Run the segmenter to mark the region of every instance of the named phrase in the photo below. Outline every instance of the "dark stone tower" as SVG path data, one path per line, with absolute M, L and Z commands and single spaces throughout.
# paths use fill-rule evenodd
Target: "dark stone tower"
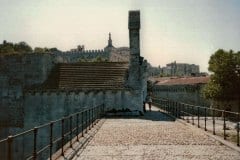
M 128 24 L 129 32 L 130 50 L 130 62 L 133 63 L 139 63 L 140 53 L 140 39 L 139 35 L 140 25 L 140 11 L 129 11 L 129 20 Z
M 130 51 L 130 61 L 129 72 L 128 83 L 129 87 L 135 89 L 139 89 L 141 88 L 140 81 L 141 76 L 140 69 L 140 40 L 139 36 L 140 22 L 140 11 L 129 11 L 129 19 L 128 23 L 129 33 Z

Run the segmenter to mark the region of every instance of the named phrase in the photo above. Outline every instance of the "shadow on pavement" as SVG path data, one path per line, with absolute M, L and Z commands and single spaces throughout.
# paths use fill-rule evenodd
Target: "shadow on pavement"
M 140 119 L 142 119 L 156 121 L 175 121 L 176 119 L 172 117 L 171 117 L 164 113 L 159 111 L 160 110 L 155 110 L 151 111 L 147 110 L 144 114 L 144 116 L 139 116 Z
M 158 121 L 174 121 L 177 119 L 172 117 L 171 117 L 166 114 L 162 112 L 160 112 L 160 109 L 156 107 L 153 106 L 152 109 L 152 111 L 146 110 L 147 111 L 143 114 L 145 115 L 139 116 L 132 116 L 128 115 L 116 116 L 108 116 L 105 118 L 116 119 L 141 119 L 145 120 Z

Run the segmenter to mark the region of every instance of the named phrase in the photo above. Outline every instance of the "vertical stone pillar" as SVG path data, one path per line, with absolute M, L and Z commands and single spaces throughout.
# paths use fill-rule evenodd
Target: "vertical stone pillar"
M 141 89 L 140 79 L 141 75 L 140 70 L 140 40 L 139 36 L 140 24 L 140 11 L 129 11 L 129 20 L 128 24 L 129 32 L 130 52 L 130 64 L 129 69 L 128 84 L 131 88 L 136 89 Z
M 129 33 L 130 51 L 130 63 L 139 63 L 140 53 L 140 39 L 139 35 L 140 25 L 140 11 L 129 11 L 129 21 L 128 23 Z

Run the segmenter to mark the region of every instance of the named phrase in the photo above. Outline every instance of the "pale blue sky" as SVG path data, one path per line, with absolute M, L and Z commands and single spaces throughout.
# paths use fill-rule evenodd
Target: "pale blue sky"
M 129 45 L 128 34 L 128 10 L 141 9 L 141 55 L 145 57 L 149 62 L 155 66 L 160 65 L 162 66 L 172 61 L 200 64 L 201 71 L 207 71 L 209 57 L 217 48 L 222 48 L 227 50 L 232 49 L 236 51 L 240 50 L 240 0 L 120 0 L 37 0 L 0 0 L 0 41 L 6 40 L 13 42 L 25 41 L 34 47 L 38 46 L 43 47 L 56 47 L 62 50 L 68 50 L 75 47 L 79 44 L 84 44 L 86 49 L 102 49 L 107 45 L 108 32 L 112 32 L 113 45 L 117 47 Z

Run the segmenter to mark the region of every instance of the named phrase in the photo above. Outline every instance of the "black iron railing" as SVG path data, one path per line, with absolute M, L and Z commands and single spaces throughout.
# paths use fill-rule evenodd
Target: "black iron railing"
M 102 104 L 70 115 L 54 121 L 35 127 L 34 128 L 15 135 L 11 135 L 4 139 L 0 140 L 0 145 L 5 148 L 6 154 L 4 157 L 0 157 L 8 160 L 19 159 L 29 159 L 27 160 L 34 159 L 32 160 L 41 159 L 45 159 L 49 158 L 51 160 L 54 153 L 60 149 L 61 149 L 61 155 L 64 156 L 64 152 L 68 143 L 69 147 L 73 147 L 73 142 L 79 141 L 80 137 L 83 137 L 85 133 L 87 133 L 100 119 L 104 114 L 104 105 Z M 31 135 L 27 141 L 22 143 L 28 144 L 32 142 L 32 145 L 28 145 L 27 150 L 29 151 L 22 157 L 16 157 L 15 152 L 16 148 L 14 148 L 14 140 L 20 137 L 24 139 L 27 135 Z M 41 145 L 40 144 L 40 136 L 44 142 L 44 140 L 42 137 L 45 133 L 45 139 L 46 143 Z M 45 155 L 41 155 L 44 151 Z
M 206 131 L 211 131 L 213 135 L 217 135 L 222 136 L 225 140 L 229 140 L 233 142 L 236 142 L 238 147 L 240 145 L 239 141 L 240 141 L 239 133 L 240 127 L 240 115 L 238 112 L 234 112 L 212 108 L 192 105 L 180 102 L 173 101 L 168 99 L 154 98 L 153 99 L 153 103 L 158 107 L 168 114 L 169 114 L 177 118 L 179 118 L 184 120 L 193 125 L 195 125 L 196 124 L 198 128 L 202 128 Z

